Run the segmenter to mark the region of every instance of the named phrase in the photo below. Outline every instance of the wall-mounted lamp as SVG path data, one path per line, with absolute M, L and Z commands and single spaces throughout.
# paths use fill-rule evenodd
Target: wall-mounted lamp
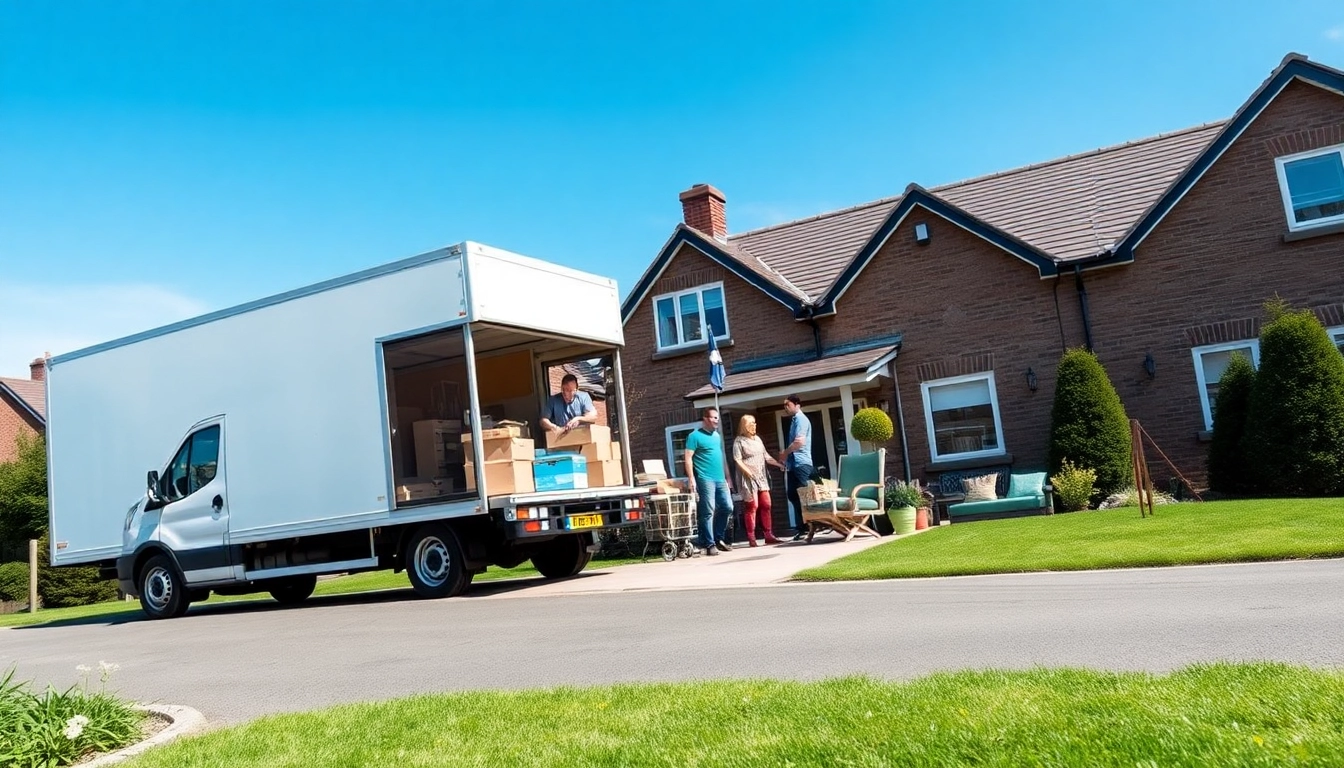
M 1032 367 L 1029 367 L 1025 374 L 1027 385 L 1030 391 L 1034 392 L 1037 391 L 1038 383 L 1037 375 L 1034 371 Z
M 1143 362 L 1143 367 L 1149 378 L 1151 379 L 1155 378 L 1156 372 L 1156 364 L 1152 354 L 1147 352 Z
M 917 244 L 922 245 L 929 244 L 930 238 L 927 223 L 916 223 L 914 228 L 915 234 L 915 240 Z
M 875 408 L 886 413 L 888 409 L 888 400 L 884 399 L 877 401 Z

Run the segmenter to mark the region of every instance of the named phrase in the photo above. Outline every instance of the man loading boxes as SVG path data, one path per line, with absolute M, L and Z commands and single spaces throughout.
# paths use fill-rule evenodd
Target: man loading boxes
M 577 377 L 573 374 L 566 374 L 562 379 L 560 393 L 553 395 L 548 399 L 545 413 L 539 422 L 547 433 L 548 443 L 552 435 L 558 435 L 585 424 L 595 424 L 598 420 L 598 413 L 589 394 L 579 391 Z

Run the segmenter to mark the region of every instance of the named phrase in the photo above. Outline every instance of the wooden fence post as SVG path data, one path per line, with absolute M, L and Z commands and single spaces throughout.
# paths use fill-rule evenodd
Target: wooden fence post
M 36 613 L 38 606 L 38 547 L 39 541 L 35 539 L 29 539 L 29 613 Z

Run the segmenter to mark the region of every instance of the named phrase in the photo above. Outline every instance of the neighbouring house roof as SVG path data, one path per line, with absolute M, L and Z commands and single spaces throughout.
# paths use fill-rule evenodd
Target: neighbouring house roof
M 42 424 L 46 423 L 46 395 L 44 382 L 31 380 L 0 377 L 0 390 L 9 395 L 22 407 Z
M 1131 261 L 1134 248 L 1282 89 L 1296 79 L 1344 94 L 1344 72 L 1311 62 L 1299 54 L 1290 54 L 1232 118 L 1045 162 L 928 189 L 912 185 L 901 195 L 752 231 L 729 235 L 722 243 L 681 224 L 627 298 L 622 311 L 627 321 L 681 245 L 688 243 L 792 309 L 797 317 L 833 312 L 835 301 L 914 205 L 920 205 L 1037 266 L 1043 279 L 1084 262 L 1089 266 Z
M 738 370 L 747 366 L 746 372 L 729 371 L 721 395 L 729 395 L 775 387 L 796 385 L 809 381 L 828 378 L 844 374 L 861 373 L 867 378 L 875 377 L 898 353 L 901 345 L 898 341 L 859 351 L 842 351 L 799 362 L 765 365 L 738 364 Z M 685 395 L 688 400 L 712 397 L 715 390 L 707 384 Z
M 589 394 L 596 400 L 606 399 L 606 387 L 604 369 L 589 361 L 583 360 L 567 362 L 549 368 L 549 395 L 559 392 L 562 380 L 566 374 L 573 374 L 578 381 L 579 389 Z

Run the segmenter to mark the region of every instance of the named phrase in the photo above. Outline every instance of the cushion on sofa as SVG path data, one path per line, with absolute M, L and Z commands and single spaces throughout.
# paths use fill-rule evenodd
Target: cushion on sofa
M 861 495 L 858 499 L 858 511 L 875 511 L 879 509 L 879 504 L 876 500 L 865 498 Z M 819 501 L 806 505 L 809 511 L 830 511 L 832 507 L 831 501 Z M 843 497 L 836 499 L 835 508 L 838 511 L 850 512 L 851 500 L 847 497 Z
M 1025 497 L 1007 498 L 977 502 L 966 502 L 949 505 L 947 509 L 950 517 L 955 518 L 962 515 L 983 514 L 999 512 L 1028 511 L 1043 508 L 1045 504 L 1043 496 L 1029 496 Z
M 963 478 L 962 482 L 965 493 L 965 502 L 991 501 L 998 498 L 995 487 L 998 477 L 997 473 L 968 478 Z
M 1033 496 L 1042 494 L 1046 478 L 1046 472 L 1011 474 L 1008 490 L 1006 497 Z

